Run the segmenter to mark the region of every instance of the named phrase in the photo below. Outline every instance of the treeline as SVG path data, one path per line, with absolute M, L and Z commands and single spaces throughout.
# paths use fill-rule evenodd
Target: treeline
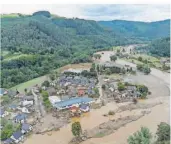
M 17 58 L 10 60 L 6 60 L 5 61 L 6 57 L 1 56 L 1 87 L 8 88 L 12 87 L 18 84 L 29 80 L 46 74 L 53 69 L 58 68 L 69 63 L 82 63 L 91 61 L 91 57 L 93 53 L 99 50 L 104 50 L 116 45 L 123 45 L 131 43 L 127 38 L 117 35 L 112 31 L 106 30 L 97 23 L 98 22 L 93 21 L 78 19 L 69 19 L 57 17 L 52 16 L 49 12 L 45 11 L 37 12 L 30 16 L 20 16 L 11 18 L 9 17 L 5 17 L 1 18 L 1 50 L 4 51 L 4 50 L 9 52 L 11 56 L 17 53 L 21 54 L 21 56 Z M 22 56 L 23 53 L 26 56 Z

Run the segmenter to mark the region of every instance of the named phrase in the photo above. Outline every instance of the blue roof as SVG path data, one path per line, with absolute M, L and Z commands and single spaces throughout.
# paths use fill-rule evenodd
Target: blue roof
M 86 104 L 81 104 L 80 108 L 83 109 L 87 109 L 87 107 L 90 107 Z
M 3 95 L 5 91 L 3 88 L 0 88 L 0 95 Z
M 19 139 L 22 135 L 21 131 L 18 131 L 14 133 L 13 134 L 12 136 L 16 139 Z
M 12 104 L 8 106 L 11 107 L 9 108 L 15 109 L 19 106 L 16 106 L 18 105 Z
M 29 124 L 25 123 L 23 125 L 22 123 L 22 128 L 21 129 L 26 131 L 29 130 L 30 126 Z
M 22 114 L 18 114 L 18 115 L 14 117 L 14 119 L 21 120 L 26 119 L 27 115 L 23 113 Z
M 54 107 L 60 108 L 73 105 L 74 104 L 83 103 L 87 103 L 93 101 L 93 99 L 91 98 L 84 97 L 80 97 L 78 98 L 72 98 L 65 101 L 58 102 L 54 104 Z
M 3 115 L 5 113 L 4 109 L 0 109 L 0 115 Z
M 2 142 L 5 144 L 9 144 L 13 143 L 13 140 L 10 138 L 9 138 L 4 141 Z

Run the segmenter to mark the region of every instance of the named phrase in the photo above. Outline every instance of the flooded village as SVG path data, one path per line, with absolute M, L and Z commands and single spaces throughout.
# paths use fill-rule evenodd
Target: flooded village
M 54 144 L 97 144 L 125 144 L 129 135 L 140 129 L 141 126 L 148 126 L 155 133 L 157 126 L 160 122 L 169 122 L 169 97 L 170 93 L 169 88 L 170 82 L 168 81 L 169 77 L 169 73 L 153 68 L 152 68 L 150 73 L 146 74 L 136 69 L 136 65 L 120 58 L 111 57 L 117 53 L 116 51 L 101 51 L 94 54 L 93 63 L 85 68 L 69 67 L 60 71 L 56 71 L 48 76 L 48 79 L 43 82 L 28 88 L 25 88 L 24 93 L 17 90 L 9 90 L 1 89 L 1 96 L 7 96 L 6 100 L 1 101 L 1 131 L 9 125 L 13 128 L 13 133 L 9 134 L 9 138 L 1 142 L 7 144 L 16 143 L 33 144 L 38 143 L 45 144 L 49 143 Z M 73 122 L 80 122 L 82 129 L 82 133 L 78 141 L 72 134 L 71 129 Z M 122 56 L 127 58 L 131 55 L 128 51 L 124 51 Z M 127 48 L 130 52 L 130 47 Z

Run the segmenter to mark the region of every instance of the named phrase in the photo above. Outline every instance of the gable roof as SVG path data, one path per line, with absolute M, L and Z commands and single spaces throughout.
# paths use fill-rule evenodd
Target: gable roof
M 9 138 L 4 141 L 2 142 L 5 144 L 12 144 L 13 142 L 14 141 L 10 138 Z
M 18 132 L 14 132 L 12 136 L 16 139 L 19 139 L 22 135 L 21 131 L 16 131 Z
M 23 123 L 21 129 L 26 131 L 29 130 L 30 126 L 29 124 L 25 123 Z
M 16 119 L 20 121 L 21 120 L 23 120 L 27 118 L 27 115 L 23 113 L 19 114 L 13 118 Z
M 1 108 L 0 111 L 0 115 L 3 115 L 5 113 L 4 109 Z

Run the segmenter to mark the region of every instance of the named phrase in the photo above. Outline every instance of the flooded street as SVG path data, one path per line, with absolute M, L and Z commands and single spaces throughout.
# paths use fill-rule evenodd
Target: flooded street
M 149 128 L 152 133 L 155 134 L 157 126 L 160 122 L 169 122 L 169 98 L 170 92 L 168 87 L 170 78 L 169 74 L 156 69 L 150 69 L 152 70 L 150 75 L 144 75 L 137 73 L 137 75 L 131 75 L 126 77 L 132 79 L 136 83 L 140 83 L 148 86 L 152 93 L 149 97 L 149 99 L 140 101 L 140 103 L 146 103 L 161 102 L 163 103 L 152 108 L 150 108 L 151 112 L 137 120 L 127 124 L 126 126 L 120 128 L 112 134 L 101 138 L 93 138 L 83 142 L 81 144 L 127 144 L 127 138 L 132 134 L 141 128 L 141 126 L 145 126 Z M 95 110 L 90 110 L 92 111 L 88 113 L 83 116 L 84 117 L 72 119 L 72 122 L 76 121 L 80 121 L 83 130 L 87 130 L 97 126 L 102 123 L 109 121 L 110 119 L 109 117 L 104 117 L 103 115 L 108 113 L 111 110 L 117 109 L 120 105 L 124 105 L 125 103 L 117 104 L 114 102 L 106 104 L 107 105 Z M 34 134 L 29 137 L 23 144 L 33 144 L 37 143 L 44 144 L 67 144 L 73 137 L 71 130 L 71 124 L 69 124 L 64 127 L 59 130 L 61 131 L 51 132 L 50 134 L 38 135 Z M 127 116 L 135 115 L 139 113 L 139 110 L 135 110 L 131 111 L 125 111 L 120 113 L 116 113 L 112 118 L 112 119 L 116 119 L 120 117 Z M 100 62 L 110 61 L 110 56 L 114 52 L 108 51 L 102 55 Z M 122 60 L 117 60 L 116 63 L 124 65 L 127 64 L 134 67 L 136 65 Z M 101 53 L 103 52 L 98 52 Z

